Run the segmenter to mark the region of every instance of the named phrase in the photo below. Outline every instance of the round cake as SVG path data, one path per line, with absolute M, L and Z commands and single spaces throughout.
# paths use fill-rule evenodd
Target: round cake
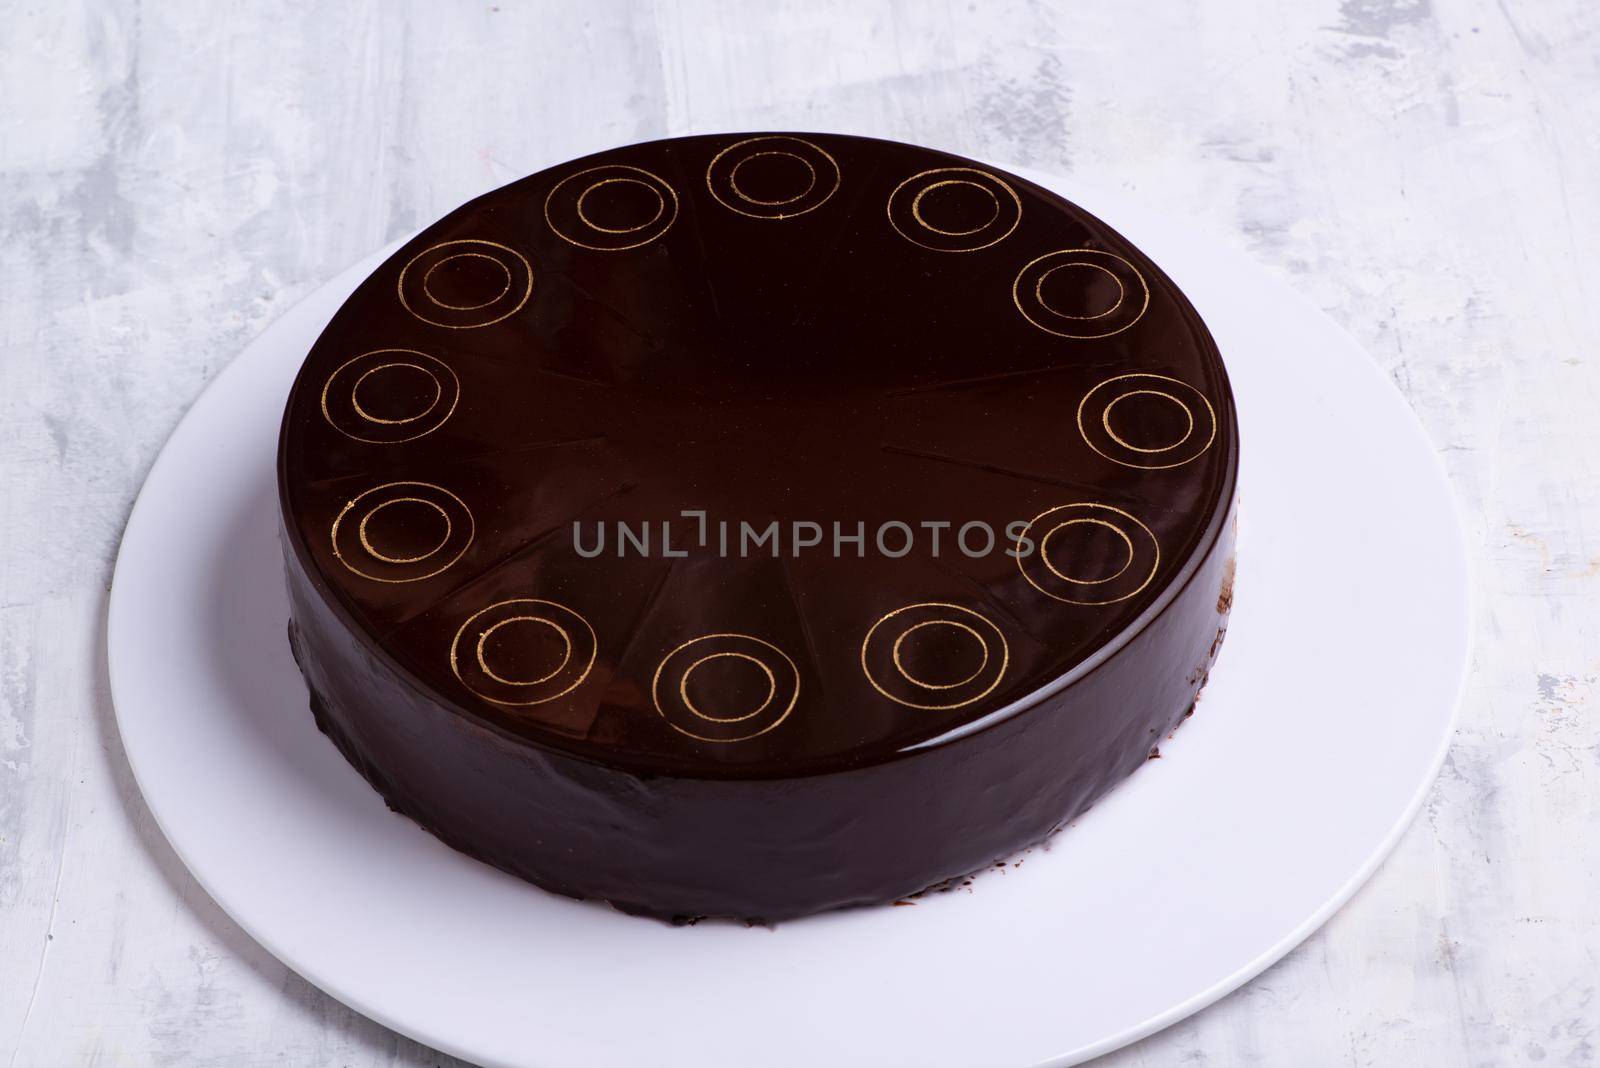
M 1232 511 L 1239 449 L 1234 406 L 1218 348 L 1192 306 L 1155 264 L 1105 224 L 1045 189 L 984 164 L 924 148 L 835 134 L 692 136 L 617 149 L 543 171 L 471 201 L 412 239 L 353 292 L 307 356 L 286 407 L 277 462 L 294 647 L 319 726 L 393 807 L 458 849 L 551 890 L 670 920 L 723 916 L 765 922 L 910 895 L 1045 838 L 1146 762 L 1191 709 L 1221 643 L 1232 593 Z

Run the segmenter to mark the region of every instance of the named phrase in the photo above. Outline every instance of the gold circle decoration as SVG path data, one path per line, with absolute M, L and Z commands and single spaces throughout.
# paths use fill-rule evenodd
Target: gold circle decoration
M 412 349 L 380 349 L 361 354 L 339 366 L 325 382 L 320 399 L 321 410 L 329 425 L 345 436 L 365 443 L 392 444 L 413 440 L 435 431 L 453 414 L 460 397 L 460 381 L 449 366 L 437 358 Z M 374 399 L 374 394 L 409 378 L 421 387 L 415 407 L 387 412 Z
M 1035 327 L 1060 337 L 1088 340 L 1112 336 L 1133 326 L 1147 311 L 1150 296 L 1148 286 L 1141 274 L 1129 261 L 1112 253 L 1091 249 L 1079 248 L 1050 252 L 1031 261 L 1018 273 L 1013 284 L 1013 300 L 1020 313 Z M 1058 282 L 1076 273 L 1089 283 L 1113 288 L 1115 300 L 1103 307 L 1069 311 L 1053 306 L 1046 290 L 1053 278 Z
M 590 674 L 598 652 L 595 634 L 587 620 L 574 609 L 553 601 L 536 598 L 514 598 L 500 601 L 474 613 L 462 624 L 451 641 L 449 656 L 452 673 L 472 693 L 490 703 L 507 706 L 528 706 L 556 700 L 578 687 Z M 561 653 L 552 665 L 525 678 L 504 661 L 503 642 L 514 642 L 527 649 L 540 640 L 555 642 Z
M 780 220 L 802 215 L 817 209 L 827 202 L 840 186 L 840 169 L 831 154 L 809 140 L 785 135 L 768 135 L 737 141 L 718 152 L 706 170 L 706 184 L 712 196 L 725 207 L 747 217 Z M 780 196 L 752 192 L 748 173 L 741 181 L 741 172 L 756 160 L 788 167 L 800 180 L 795 184 L 798 191 Z
M 471 329 L 495 324 L 515 313 L 528 301 L 533 289 L 532 267 L 522 254 L 504 244 L 480 239 L 460 239 L 439 243 L 413 256 L 401 271 L 396 285 L 401 305 L 420 321 L 448 329 Z M 450 293 L 448 276 L 464 268 L 487 277 L 461 284 L 462 293 Z
M 751 635 L 736 633 L 717 633 L 700 636 L 678 646 L 661 659 L 650 684 L 654 707 L 672 729 L 701 742 L 730 743 L 757 737 L 779 726 L 794 709 L 800 690 L 800 676 L 793 660 L 776 645 Z M 689 691 L 691 676 L 711 662 L 729 659 L 751 663 L 763 674 L 766 693 L 763 699 L 749 707 L 709 708 L 691 698 Z
M 551 231 L 568 244 L 594 251 L 621 251 L 640 247 L 661 237 L 674 224 L 678 211 L 678 196 L 669 183 L 650 171 L 624 164 L 603 164 L 576 172 L 559 181 L 546 196 L 542 213 Z M 627 206 L 624 219 L 601 219 L 597 202 L 604 197 Z
M 1087 391 L 1077 410 L 1077 424 L 1080 434 L 1093 451 L 1121 466 L 1160 471 L 1181 466 L 1203 455 L 1214 443 L 1217 433 L 1217 417 L 1211 402 L 1198 388 L 1173 377 L 1151 373 L 1129 373 L 1108 378 Z M 1146 440 L 1138 442 L 1130 440 L 1125 426 L 1119 431 L 1116 412 L 1130 403 L 1174 406 L 1182 415 L 1183 433 L 1164 441 Z
M 1122 509 L 1101 503 L 1082 502 L 1056 506 L 1035 517 L 1018 538 L 1014 554 L 1024 578 L 1042 593 L 1057 600 L 1078 605 L 1095 606 L 1115 603 L 1135 596 L 1149 585 L 1159 569 L 1160 547 L 1153 533 L 1142 521 Z M 1090 561 L 1074 559 L 1069 547 L 1062 544 L 1075 535 L 1103 535 L 1109 530 L 1116 558 Z M 1031 543 L 1031 551 L 1024 551 L 1024 543 Z
M 860 665 L 869 683 L 881 695 L 906 707 L 935 711 L 952 710 L 975 703 L 991 693 L 1002 682 L 1009 665 L 1009 648 L 1003 632 L 987 617 L 969 608 L 945 602 L 922 602 L 901 607 L 877 620 L 863 639 L 860 652 Z M 906 662 L 909 657 L 906 646 L 940 630 L 954 633 L 957 642 L 972 646 L 977 666 L 958 679 L 934 680 L 918 676 Z
M 469 508 L 459 497 L 442 487 L 427 482 L 397 481 L 373 487 L 348 500 L 331 524 L 330 541 L 334 555 L 345 568 L 364 579 L 393 584 L 420 581 L 441 573 L 461 558 L 473 540 L 475 525 Z M 385 534 L 382 528 L 395 526 L 417 528 L 425 533 L 417 544 L 403 547 L 394 543 L 394 529 Z
M 423 275 L 421 283 L 423 294 L 437 306 L 453 311 L 476 311 L 494 304 L 509 293 L 513 282 L 512 274 L 504 264 L 492 257 L 480 252 L 461 252 L 431 264 Z M 466 260 L 480 260 L 497 270 L 503 278 L 499 290 L 477 295 L 483 299 L 470 298 L 470 303 L 453 303 L 437 295 L 431 286 L 435 272 L 447 264 Z
M 945 252 L 971 252 L 991 247 L 1009 236 L 1020 223 L 1022 208 L 1020 199 L 1009 183 L 988 171 L 966 167 L 946 167 L 925 170 L 902 181 L 891 194 L 887 206 L 888 221 L 902 237 L 923 248 Z M 952 195 L 973 196 L 981 204 L 976 223 L 971 218 L 954 226 L 930 218 L 939 200 Z

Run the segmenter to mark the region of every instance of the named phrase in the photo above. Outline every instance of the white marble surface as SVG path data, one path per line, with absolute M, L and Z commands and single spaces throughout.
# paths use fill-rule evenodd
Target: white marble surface
M 1600 10 L 1587 0 L 1369 0 L 924 3 L 388 3 L 0 3 L 0 1055 L 11 1065 L 428 1065 L 454 1062 L 386 1031 L 319 993 L 253 944 L 198 888 L 158 833 L 128 776 L 107 695 L 102 628 L 116 541 L 144 473 L 183 410 L 250 336 L 342 266 L 477 193 L 550 162 L 638 138 L 729 129 L 814 128 L 878 134 L 1056 170 L 1135 192 L 1280 271 L 1362 341 L 1412 402 L 1442 452 L 1461 502 L 1480 586 L 1475 662 L 1454 750 L 1422 816 L 1356 900 L 1283 962 L 1208 1011 L 1105 1060 L 1110 1065 L 1595 1063 L 1600 1036 L 1600 157 Z

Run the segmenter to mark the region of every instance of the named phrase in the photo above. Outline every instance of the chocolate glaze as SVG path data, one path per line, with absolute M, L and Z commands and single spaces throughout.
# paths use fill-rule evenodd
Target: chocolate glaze
M 427 229 L 363 282 L 310 352 L 286 410 L 278 464 L 295 647 L 320 725 L 392 805 L 460 849 L 550 889 L 653 915 L 781 919 L 832 907 L 889 900 L 981 865 L 1051 832 L 1132 771 L 1192 706 L 1225 624 L 1238 432 L 1225 373 L 1209 332 L 1161 270 L 1097 219 L 1029 182 L 951 155 L 861 138 L 806 134 L 687 138 L 622 148 L 545 171 L 479 198 Z M 717 521 L 782 524 L 782 553 L 719 554 Z M 978 521 L 1000 535 L 993 551 L 973 559 L 945 528 L 937 556 L 926 523 Z M 894 521 L 913 529 L 913 551 L 891 559 L 874 545 L 874 531 Z M 616 522 L 651 531 L 650 553 L 617 556 Z M 868 532 L 862 556 L 830 552 L 831 523 Z M 794 551 L 788 523 L 821 523 L 824 545 Z M 1021 560 L 1006 553 L 1031 519 Z M 604 528 L 606 552 L 583 556 Z

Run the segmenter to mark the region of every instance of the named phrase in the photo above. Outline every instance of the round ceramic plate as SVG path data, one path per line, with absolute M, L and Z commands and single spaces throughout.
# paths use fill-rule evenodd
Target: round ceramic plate
M 346 271 L 272 326 L 219 376 L 178 427 L 152 470 L 128 524 L 116 569 L 108 629 L 111 679 L 124 747 L 154 816 L 200 883 L 255 939 L 310 981 L 372 1018 L 437 1048 L 489 1066 L 1036 1065 L 1074 1063 L 1141 1037 L 1201 1008 L 1269 966 L 1329 917 L 1370 874 L 1416 812 L 1446 750 L 1468 652 L 1468 577 L 1461 537 L 1440 463 L 1405 403 L 1371 361 L 1319 311 L 1248 261 L 1116 196 L 1029 174 L 1100 215 L 1152 256 L 1190 296 L 1215 335 L 1231 372 L 1242 430 L 1240 565 L 1231 633 L 1196 714 L 1153 762 L 1054 839 L 949 892 L 926 894 L 911 907 L 863 908 L 760 929 L 722 922 L 679 928 L 552 896 L 452 851 L 393 813 L 316 730 L 288 644 L 274 484 L 275 441 L 285 396 L 303 357 L 332 313 L 387 252 Z

